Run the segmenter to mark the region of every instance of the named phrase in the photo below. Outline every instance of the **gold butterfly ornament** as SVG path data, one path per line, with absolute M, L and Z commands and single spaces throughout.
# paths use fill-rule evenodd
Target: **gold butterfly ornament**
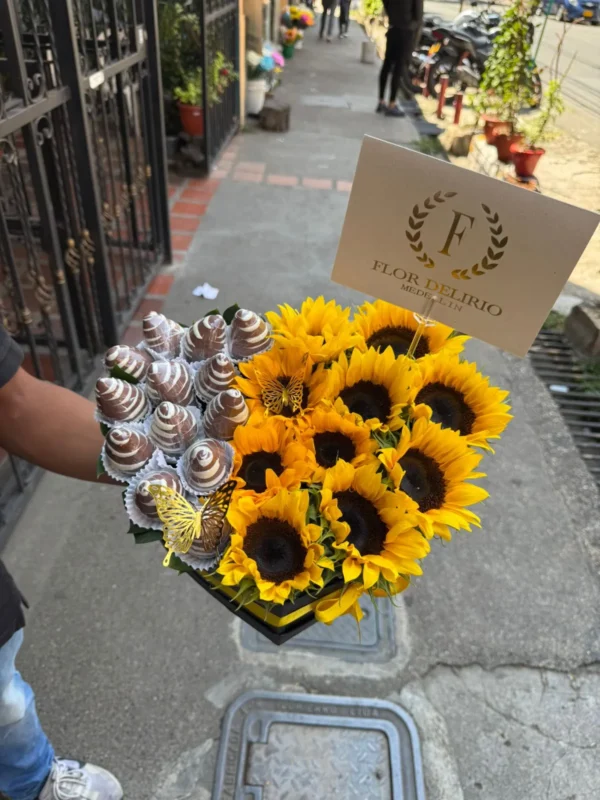
M 302 408 L 304 386 L 303 382 L 304 376 L 304 369 L 303 369 L 290 378 L 285 378 L 283 381 L 279 379 L 264 379 L 259 374 L 258 379 L 261 389 L 261 393 L 263 404 L 268 412 L 277 415 L 281 414 L 286 409 L 290 409 L 293 414 L 297 414 Z
M 155 500 L 159 518 L 163 524 L 163 537 L 167 553 L 162 565 L 168 566 L 173 553 L 178 556 L 187 554 L 196 540 L 200 543 L 201 555 L 208 559 L 218 557 L 223 537 L 223 528 L 227 512 L 236 483 L 233 479 L 211 495 L 206 499 L 199 499 L 200 508 L 196 508 L 185 497 L 169 487 L 161 485 L 151 485 L 148 490 Z

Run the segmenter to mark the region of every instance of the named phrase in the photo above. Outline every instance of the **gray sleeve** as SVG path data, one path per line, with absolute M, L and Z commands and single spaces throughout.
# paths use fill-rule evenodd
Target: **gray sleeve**
M 20 348 L 2 326 L 0 326 L 0 388 L 6 385 L 14 376 L 18 370 L 23 360 L 23 354 Z

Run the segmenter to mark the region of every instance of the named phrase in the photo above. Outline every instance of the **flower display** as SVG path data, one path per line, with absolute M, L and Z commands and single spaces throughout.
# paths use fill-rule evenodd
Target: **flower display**
M 232 610 L 278 644 L 314 621 L 330 623 L 344 613 L 361 620 L 360 598 L 396 597 L 415 580 L 427 580 L 426 559 L 437 538 L 450 541 L 453 531 L 469 531 L 482 523 L 473 508 L 488 496 L 479 464 L 511 420 L 506 391 L 492 386 L 473 363 L 460 359 L 467 338 L 438 323 L 421 324 L 418 316 L 379 300 L 354 310 L 320 297 L 306 299 L 298 309 L 285 304 L 263 316 L 236 307 L 207 315 L 186 329 L 156 313 L 143 322 L 144 340 L 135 348 L 120 347 L 105 359 L 111 373 L 98 384 L 99 420 L 112 432 L 102 453 L 102 464 L 112 477 L 127 484 L 124 499 L 136 541 L 161 541 L 167 550 L 165 564 L 191 575 Z M 161 374 L 160 393 L 153 375 Z

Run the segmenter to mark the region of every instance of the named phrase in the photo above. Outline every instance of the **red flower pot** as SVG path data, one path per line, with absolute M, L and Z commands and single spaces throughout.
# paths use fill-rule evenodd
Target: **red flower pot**
M 509 133 L 510 125 L 507 123 L 494 117 L 487 115 L 483 115 L 482 119 L 484 123 L 483 131 L 487 144 L 492 145 L 495 143 L 496 136 L 501 133 Z
M 183 104 L 179 104 L 180 117 L 182 126 L 185 132 L 191 136 L 204 136 L 204 111 L 203 107 Z
M 535 169 L 540 159 L 545 152 L 543 148 L 531 148 L 518 143 L 511 145 L 510 150 L 515 168 L 515 172 L 518 177 L 526 178 L 534 176 Z
M 510 163 L 512 159 L 511 150 L 511 145 L 520 143 L 523 138 L 522 134 L 513 133 L 509 134 L 505 133 L 501 133 L 497 135 L 494 143 L 496 147 L 498 155 L 498 160 L 504 163 Z

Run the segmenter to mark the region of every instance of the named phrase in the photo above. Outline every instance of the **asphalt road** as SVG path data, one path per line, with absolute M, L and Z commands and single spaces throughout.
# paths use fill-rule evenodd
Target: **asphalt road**
M 565 70 L 573 59 L 570 69 L 564 83 L 564 94 L 567 110 L 558 124 L 563 130 L 600 150 L 600 27 L 594 27 L 588 24 L 567 24 L 567 34 L 563 47 L 560 65 L 561 70 Z M 544 33 L 537 58 L 540 68 L 547 74 L 554 57 L 558 40 L 564 25 L 549 17 Z M 452 2 L 441 2 L 437 0 L 425 0 L 425 12 L 440 14 L 450 21 L 458 12 L 459 4 Z M 538 38 L 542 31 L 543 18 L 537 17 Z

